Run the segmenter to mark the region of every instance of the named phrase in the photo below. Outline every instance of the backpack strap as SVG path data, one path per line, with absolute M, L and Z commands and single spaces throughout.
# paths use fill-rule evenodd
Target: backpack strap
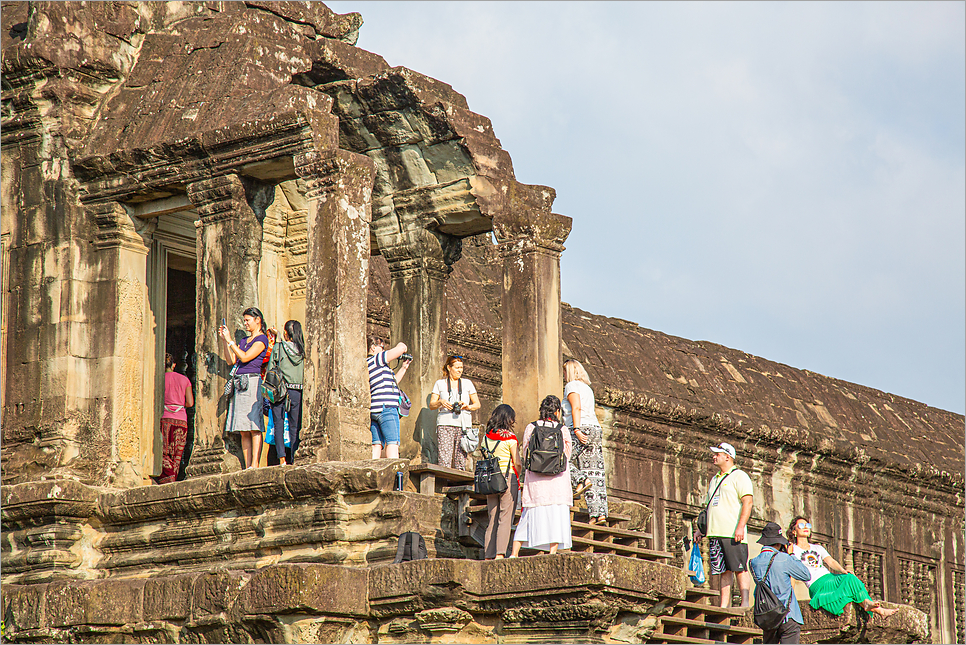
M 396 555 L 393 563 L 401 563 L 405 549 L 406 544 L 409 540 L 410 536 L 409 532 L 407 532 L 402 534 L 399 538 Z
M 761 584 L 763 581 L 767 586 L 767 578 L 773 563 L 778 554 L 777 549 L 772 556 L 767 567 L 764 575 L 760 580 L 755 576 L 754 571 L 749 567 L 752 573 L 752 576 L 755 580 L 756 584 Z

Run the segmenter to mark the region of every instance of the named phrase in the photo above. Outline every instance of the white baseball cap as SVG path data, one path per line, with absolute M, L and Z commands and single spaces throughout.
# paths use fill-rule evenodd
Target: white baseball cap
M 723 442 L 715 446 L 710 447 L 710 450 L 717 453 L 724 453 L 729 455 L 732 459 L 736 459 L 736 450 L 730 443 Z

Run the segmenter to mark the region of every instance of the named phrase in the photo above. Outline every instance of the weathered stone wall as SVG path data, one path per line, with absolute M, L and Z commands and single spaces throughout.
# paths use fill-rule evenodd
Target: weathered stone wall
M 641 642 L 651 634 L 666 602 L 684 597 L 686 578 L 683 571 L 660 564 L 610 555 L 565 555 L 490 562 L 436 559 L 367 568 L 353 568 L 319 564 L 270 565 L 255 572 L 204 572 L 151 578 L 6 586 L 4 592 L 5 640 L 12 642 L 277 642 L 310 643 L 327 642 L 386 643 Z

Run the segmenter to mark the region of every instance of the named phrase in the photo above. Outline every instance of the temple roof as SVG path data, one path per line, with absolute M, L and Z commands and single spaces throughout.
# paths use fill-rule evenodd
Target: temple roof
M 877 462 L 885 469 L 939 478 L 960 485 L 966 452 L 964 417 L 903 397 L 769 360 L 707 341 L 692 341 L 642 327 L 635 323 L 588 312 L 564 303 L 562 307 L 563 357 L 579 359 L 590 374 L 598 404 L 625 410 L 664 422 L 721 429 L 723 436 L 745 438 L 749 443 L 777 445 L 793 450 L 829 455 L 860 465 Z M 456 265 L 448 286 L 448 319 L 491 333 L 498 347 L 501 336 L 500 291 L 502 263 L 487 236 L 465 240 L 463 257 Z M 376 262 L 373 288 L 388 302 L 388 270 Z

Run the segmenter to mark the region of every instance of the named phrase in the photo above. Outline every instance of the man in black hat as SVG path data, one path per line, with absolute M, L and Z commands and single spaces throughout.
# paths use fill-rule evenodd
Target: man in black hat
M 769 586 L 779 600 L 789 607 L 789 611 L 784 620 L 776 629 L 764 632 L 762 642 L 766 644 L 774 644 L 799 643 L 801 626 L 803 619 L 799 604 L 795 597 L 791 582 L 792 577 L 807 583 L 810 578 L 810 573 L 805 565 L 785 551 L 789 541 L 781 535 L 781 527 L 773 522 L 768 522 L 764 528 L 758 543 L 763 545 L 761 553 L 749 561 L 749 567 L 756 581 L 761 581 Z

